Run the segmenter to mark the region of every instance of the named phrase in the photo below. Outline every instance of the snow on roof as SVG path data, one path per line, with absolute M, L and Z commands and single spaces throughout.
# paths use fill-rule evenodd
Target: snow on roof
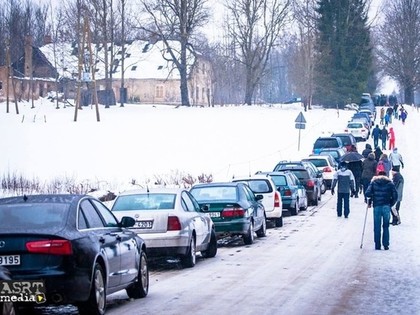
M 125 51 L 125 55 L 124 66 L 125 70 L 124 75 L 125 79 L 179 79 L 179 72 L 174 65 L 168 52 L 162 40 L 152 44 L 148 41 L 137 40 L 124 45 Z M 58 72 L 61 77 L 72 78 L 77 78 L 78 74 L 78 54 L 77 45 L 66 43 L 55 43 L 56 58 L 54 58 L 54 44 L 48 44 L 39 48 L 49 61 L 56 67 Z M 91 44 L 92 53 L 96 56 L 92 59 L 96 62 L 95 71 L 95 78 L 96 80 L 105 78 L 104 52 L 103 45 Z M 114 45 L 115 56 L 112 68 L 112 75 L 115 79 L 121 77 L 121 69 L 122 45 Z M 178 59 L 180 45 L 179 41 L 169 41 L 170 46 Z M 187 56 L 188 70 L 190 70 L 195 59 L 192 53 L 188 51 Z

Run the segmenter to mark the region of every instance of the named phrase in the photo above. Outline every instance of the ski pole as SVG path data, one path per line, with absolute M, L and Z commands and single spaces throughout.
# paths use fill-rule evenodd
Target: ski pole
M 369 205 L 370 204 L 367 204 L 366 209 L 365 217 L 364 222 L 362 234 L 360 249 L 361 248 L 363 247 L 363 241 L 364 237 L 365 229 L 367 218 L 368 211 Z

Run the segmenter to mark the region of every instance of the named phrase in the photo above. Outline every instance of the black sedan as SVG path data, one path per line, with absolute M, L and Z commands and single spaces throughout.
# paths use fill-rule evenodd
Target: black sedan
M 106 295 L 124 289 L 130 298 L 142 298 L 148 294 L 149 278 L 145 243 L 141 238 L 127 228 L 135 224 L 134 218 L 124 217 L 119 222 L 108 208 L 95 198 L 87 195 L 78 195 L 62 194 L 60 195 L 39 195 L 4 198 L 0 199 L 0 264 L 8 268 L 14 281 L 38 280 L 44 283 L 46 304 L 73 304 L 78 307 L 80 314 L 104 314 L 106 307 Z

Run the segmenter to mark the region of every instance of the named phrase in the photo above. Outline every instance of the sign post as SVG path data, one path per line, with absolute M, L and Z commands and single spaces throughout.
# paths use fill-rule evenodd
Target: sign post
M 295 128 L 299 130 L 298 141 L 298 152 L 300 149 L 300 139 L 301 129 L 305 129 L 306 120 L 301 111 L 295 120 Z

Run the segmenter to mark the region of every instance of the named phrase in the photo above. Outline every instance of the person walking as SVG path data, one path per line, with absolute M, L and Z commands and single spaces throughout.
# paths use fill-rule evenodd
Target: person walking
M 387 155 L 383 153 L 380 158 L 377 165 L 377 174 L 382 171 L 384 171 L 387 177 L 390 177 L 390 172 L 392 168 L 392 165 Z
M 392 150 L 395 146 L 395 133 L 393 127 L 390 127 L 389 132 L 389 150 Z
M 381 136 L 381 130 L 378 124 L 374 127 L 376 128 L 373 128 L 372 132 L 372 136 L 374 143 L 374 147 L 375 149 L 378 145 L 380 136 Z
M 363 171 L 362 164 L 362 160 L 358 160 L 360 161 L 356 161 L 348 162 L 347 164 L 347 168 L 352 172 L 354 177 L 354 182 L 355 190 L 356 191 L 352 192 L 351 198 L 352 197 L 358 198 L 358 195 L 361 189 L 361 183 L 362 169 Z
M 369 153 L 368 157 L 362 161 L 362 169 L 361 182 L 363 190 L 364 198 L 365 203 L 367 203 L 367 199 L 365 195 L 367 188 L 369 185 L 372 179 L 376 174 L 377 164 L 374 153 Z
M 383 106 L 380 110 L 380 124 L 383 125 L 384 123 L 385 110 Z
M 372 147 L 371 145 L 367 143 L 366 145 L 365 143 L 365 149 L 362 151 L 362 155 L 365 159 L 368 158 L 369 153 L 372 153 L 373 152 Z
M 398 197 L 395 206 L 395 210 L 391 210 L 392 218 L 392 225 L 396 225 L 401 224 L 399 210 L 400 210 L 401 202 L 403 197 L 404 179 L 400 172 L 398 171 L 393 171 L 392 174 L 392 180 L 394 184 L 398 194 Z
M 381 250 L 381 243 L 385 250 L 389 249 L 390 240 L 389 229 L 391 208 L 396 203 L 398 196 L 395 186 L 391 180 L 386 176 L 385 172 L 381 172 L 378 176 L 373 177 L 371 182 L 368 187 L 365 195 L 368 199 L 368 208 L 373 207 L 374 231 L 375 250 Z
M 404 165 L 402 155 L 398 152 L 398 148 L 395 147 L 391 153 L 389 155 L 389 159 L 391 163 L 392 170 L 400 172 L 400 168 L 404 168 Z
M 337 191 L 337 216 L 341 217 L 343 213 L 343 205 L 344 207 L 344 214 L 345 218 L 348 218 L 350 211 L 350 191 L 354 196 L 355 192 L 355 180 L 353 174 L 347 167 L 347 163 L 341 162 L 339 170 L 334 174 L 331 189 L 331 194 L 334 195 L 336 185 L 338 186 Z
M 381 156 L 382 156 L 383 152 L 378 145 L 375 149 L 374 153 L 375 155 L 375 159 L 378 163 Z
M 407 111 L 404 109 L 403 109 L 400 116 L 403 126 L 404 125 L 407 117 Z
M 386 126 L 385 124 L 381 130 L 381 136 L 382 146 L 382 150 L 386 150 L 386 145 L 388 138 L 388 129 L 387 131 Z

